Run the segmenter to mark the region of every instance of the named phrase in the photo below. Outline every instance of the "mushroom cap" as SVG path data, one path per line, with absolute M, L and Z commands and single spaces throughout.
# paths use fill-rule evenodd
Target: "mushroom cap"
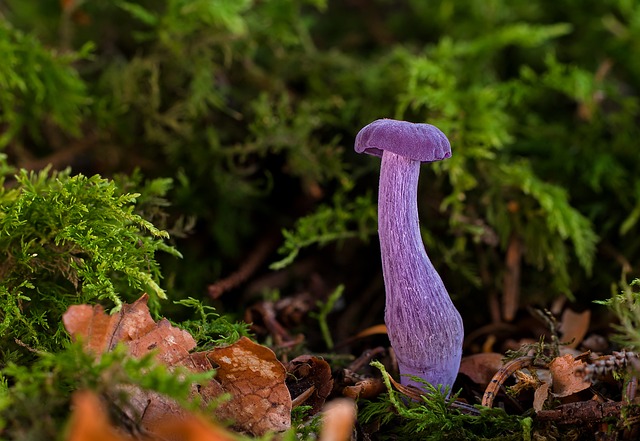
M 365 153 L 381 157 L 385 150 L 410 159 L 423 162 L 433 162 L 451 157 L 451 149 L 449 141 L 444 133 L 435 126 L 424 123 L 414 123 L 390 119 L 377 119 L 360 130 L 356 137 L 355 144 L 355 151 L 359 153 Z

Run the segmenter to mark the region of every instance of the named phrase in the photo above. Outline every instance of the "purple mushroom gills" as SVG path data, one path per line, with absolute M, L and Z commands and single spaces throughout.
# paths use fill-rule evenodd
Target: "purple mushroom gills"
M 355 151 L 382 157 L 379 186 L 378 209 L 378 227 L 386 297 L 385 320 L 390 341 L 398 361 L 402 384 L 423 387 L 420 383 L 411 380 L 410 376 L 416 376 L 443 390 L 453 385 L 459 370 L 464 332 L 462 320 L 443 283 L 426 253 L 420 233 L 417 203 L 417 190 L 421 163 L 439 161 L 452 156 L 448 138 L 435 126 L 388 119 L 379 119 L 366 126 L 358 133 L 355 143 Z

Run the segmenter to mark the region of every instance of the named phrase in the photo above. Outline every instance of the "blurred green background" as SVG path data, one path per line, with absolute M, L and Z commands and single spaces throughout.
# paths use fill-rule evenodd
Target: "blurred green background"
M 438 164 L 423 166 L 419 205 L 426 247 L 465 320 L 467 329 L 492 321 L 512 319 L 518 306 L 546 305 L 564 296 L 587 308 L 593 299 L 609 297 L 613 283 L 638 275 L 640 238 L 636 233 L 640 216 L 640 3 L 630 0 L 501 1 L 465 2 L 449 0 L 176 0 L 31 2 L 6 0 L 0 3 L 0 146 L 12 165 L 29 169 L 72 167 L 72 172 L 118 178 L 126 190 L 143 192 L 139 213 L 172 234 L 172 243 L 185 257 L 160 256 L 166 292 L 173 298 L 207 297 L 208 287 L 245 266 L 246 275 L 218 300 L 226 310 L 239 311 L 257 297 L 310 290 L 320 301 L 342 282 L 345 301 L 335 319 L 344 324 L 335 331 L 343 337 L 382 320 L 383 292 L 376 231 L 377 158 L 356 155 L 352 148 L 356 132 L 374 119 L 387 117 L 434 124 L 449 136 L 454 157 Z

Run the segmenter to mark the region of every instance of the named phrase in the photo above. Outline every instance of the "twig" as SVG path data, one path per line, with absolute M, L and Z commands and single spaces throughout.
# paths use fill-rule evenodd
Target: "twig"
M 223 293 L 240 285 L 246 281 L 250 277 L 251 277 L 273 250 L 278 243 L 274 235 L 268 233 L 267 237 L 260 241 L 238 269 L 227 277 L 209 285 L 208 290 L 209 296 L 214 299 L 218 299 Z
M 494 398 L 495 398 L 498 392 L 503 386 L 505 381 L 514 373 L 519 370 L 532 365 L 535 357 L 531 356 L 525 356 L 513 360 L 504 365 L 494 376 L 487 387 L 483 396 L 481 406 L 492 407 Z

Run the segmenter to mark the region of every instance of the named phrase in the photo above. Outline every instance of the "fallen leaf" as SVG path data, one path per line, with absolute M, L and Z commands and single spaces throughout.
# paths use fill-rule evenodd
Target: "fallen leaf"
M 72 397 L 72 404 L 73 408 L 66 441 L 132 441 L 136 440 L 143 441 L 234 441 L 238 439 L 225 429 L 208 421 L 201 416 L 189 413 L 179 415 L 171 415 L 158 422 L 152 432 L 134 437 L 120 432 L 113 427 L 109 421 L 108 414 L 99 397 L 93 391 L 75 391 Z
M 559 328 L 561 333 L 560 340 L 570 348 L 575 348 L 582 342 L 588 331 L 590 323 L 591 311 L 589 310 L 579 313 L 567 308 L 563 312 Z
M 504 356 L 498 353 L 488 352 L 490 353 L 479 353 L 463 357 L 461 361 L 459 372 L 467 376 L 474 382 L 484 387 L 487 386 L 497 371 L 501 368 L 503 364 L 502 360 Z
M 285 384 L 286 370 L 270 349 L 255 343 L 245 337 L 243 337 L 235 343 L 226 347 L 216 348 L 207 353 L 207 358 L 218 366 L 215 380 L 219 382 L 224 390 L 232 395 L 232 400 L 223 403 L 217 408 L 216 413 L 219 417 L 233 418 L 235 426 L 256 435 L 262 435 L 269 431 L 284 431 L 290 427 L 291 407 L 291 396 Z
M 330 393 L 333 387 L 333 381 L 329 364 L 324 360 L 315 356 L 303 355 L 294 359 L 288 363 L 287 368 L 288 375 L 286 383 L 292 397 L 296 397 L 313 387 L 313 391 L 310 395 L 303 403 L 312 407 L 309 413 L 312 415 L 320 411 Z
M 576 360 L 572 355 L 568 354 L 560 357 L 556 357 L 549 365 L 552 381 L 552 388 L 553 392 L 556 397 L 565 397 L 586 389 L 591 386 L 591 382 L 575 373 L 584 367 L 585 363 L 580 360 Z
M 188 332 L 173 326 L 165 319 L 155 322 L 150 315 L 147 304 L 148 297 L 144 295 L 132 304 L 125 304 L 119 312 L 113 315 L 107 315 L 101 306 L 77 305 L 71 306 L 63 316 L 63 324 L 74 340 L 81 340 L 84 348 L 97 356 L 112 349 L 120 342 L 124 343 L 133 357 L 141 357 L 153 351 L 157 359 L 171 368 L 182 366 L 195 372 L 205 372 L 217 369 L 216 377 L 205 384 L 193 386 L 193 393 L 202 396 L 204 405 L 226 393 L 230 393 L 231 399 L 219 405 L 214 412 L 218 419 L 232 420 L 235 428 L 256 435 L 263 435 L 269 431 L 279 432 L 290 428 L 291 397 L 285 384 L 286 370 L 269 348 L 259 345 L 244 337 L 234 344 L 205 352 L 189 353 L 197 344 Z M 128 407 L 122 410 L 127 416 L 150 432 L 155 432 L 156 425 L 172 415 L 182 419 L 186 414 L 176 402 L 160 394 L 133 386 L 120 386 L 116 392 L 126 392 L 129 397 Z
M 534 394 L 533 407 L 536 412 L 538 412 L 542 410 L 545 403 L 548 397 L 549 393 L 550 384 L 548 382 L 544 382 L 535 390 Z
M 156 324 L 150 314 L 147 306 L 148 296 L 145 294 L 132 304 L 124 304 L 120 311 L 112 315 L 107 315 L 101 305 L 71 305 L 62 317 L 64 325 L 74 341 L 80 337 L 86 350 L 98 355 L 111 350 L 120 342 L 127 344 L 133 356 L 140 357 L 155 349 L 160 360 L 168 364 L 172 364 L 184 357 L 196 346 L 196 342 L 188 332 L 172 326 L 165 318 Z
M 75 391 L 72 396 L 72 416 L 71 414 L 66 441 L 132 441 L 133 438 L 119 433 L 111 426 L 104 408 L 98 396 L 94 393 L 90 391 Z
M 355 337 L 356 338 L 362 338 L 373 335 L 380 334 L 387 334 L 387 329 L 385 324 L 379 324 L 370 327 L 358 333 Z
M 158 422 L 154 432 L 158 441 L 235 441 L 238 439 L 223 428 L 208 421 L 199 415 L 189 414 L 185 417 L 170 417 Z

